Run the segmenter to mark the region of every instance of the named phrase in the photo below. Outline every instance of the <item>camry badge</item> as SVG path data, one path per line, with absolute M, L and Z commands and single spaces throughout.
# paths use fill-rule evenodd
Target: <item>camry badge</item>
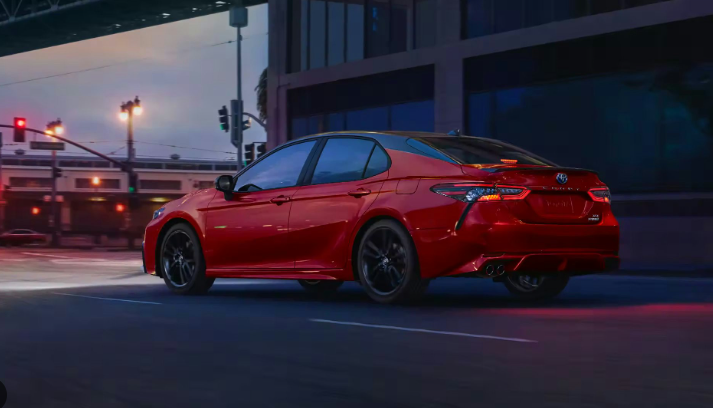
M 556 176 L 556 179 L 559 184 L 566 184 L 568 180 L 568 176 L 566 174 L 562 173 L 558 173 Z

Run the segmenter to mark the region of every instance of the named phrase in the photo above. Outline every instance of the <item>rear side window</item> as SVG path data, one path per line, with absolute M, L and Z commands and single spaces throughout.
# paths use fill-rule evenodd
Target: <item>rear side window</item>
M 534 154 L 522 149 L 490 139 L 483 139 L 471 137 L 454 137 L 450 138 L 442 137 L 410 139 L 409 142 L 417 140 L 434 148 L 446 155 L 455 159 L 462 164 L 520 164 L 553 166 L 554 164 Z
M 312 179 L 311 184 L 320 184 L 353 181 L 361 179 L 375 143 L 371 141 L 363 139 L 349 138 L 332 138 L 327 141 L 316 165 Z
M 368 178 L 384 172 L 388 169 L 388 157 L 386 153 L 379 146 L 375 146 L 366 169 L 364 173 L 364 178 Z

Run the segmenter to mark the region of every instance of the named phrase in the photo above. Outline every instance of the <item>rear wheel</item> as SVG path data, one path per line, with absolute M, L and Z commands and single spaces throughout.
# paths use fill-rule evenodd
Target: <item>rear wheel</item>
M 162 243 L 161 247 L 159 263 L 165 284 L 175 293 L 185 295 L 194 295 L 205 294 L 211 287 L 215 279 L 206 277 L 205 272 L 205 264 L 199 240 L 192 228 L 185 224 L 176 224 L 168 230 Z
M 313 295 L 329 295 L 334 293 L 341 287 L 343 283 L 342 281 L 326 280 L 298 280 L 298 283 L 309 293 Z
M 566 286 L 570 278 L 565 275 L 538 275 L 516 274 L 508 274 L 503 281 L 507 289 L 516 297 L 523 300 L 540 300 L 553 298 L 559 294 Z
M 417 299 L 424 293 L 430 281 L 421 279 L 419 265 L 415 247 L 409 234 L 399 223 L 393 220 L 382 220 L 371 225 L 363 235 L 358 247 L 357 266 L 360 282 L 369 296 L 377 302 L 388 304 L 395 303 L 403 303 Z

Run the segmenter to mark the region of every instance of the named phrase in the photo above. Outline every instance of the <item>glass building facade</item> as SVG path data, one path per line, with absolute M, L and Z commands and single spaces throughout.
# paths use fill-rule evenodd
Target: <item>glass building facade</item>
M 297 72 L 410 50 L 434 45 L 436 36 L 435 28 L 436 0 L 289 0 L 289 37 L 290 47 L 289 68 L 290 72 Z
M 461 0 L 462 8 L 462 38 L 472 38 L 560 21 L 647 5 L 670 0 Z
M 617 193 L 713 191 L 713 116 L 713 50 L 694 38 L 713 34 L 711 19 L 706 18 L 657 26 L 473 58 L 465 62 L 467 96 L 466 107 L 469 134 L 500 139 L 532 151 L 565 166 L 589 168 L 598 171 L 601 179 Z
M 331 131 L 352 130 L 372 131 L 397 130 L 434 131 L 434 107 L 433 94 L 434 90 L 433 67 L 428 66 L 365 77 L 295 90 L 290 93 L 291 104 L 290 139 L 312 134 Z

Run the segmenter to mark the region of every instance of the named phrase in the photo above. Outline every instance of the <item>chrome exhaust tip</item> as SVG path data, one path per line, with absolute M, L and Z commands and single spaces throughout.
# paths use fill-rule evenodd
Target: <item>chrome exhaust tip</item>
M 500 276 L 504 274 L 505 272 L 504 265 L 500 264 L 502 265 L 498 265 L 496 269 L 497 272 L 497 276 Z
M 495 267 L 492 265 L 488 265 L 485 270 L 486 274 L 489 276 L 493 276 L 493 275 L 495 272 Z

